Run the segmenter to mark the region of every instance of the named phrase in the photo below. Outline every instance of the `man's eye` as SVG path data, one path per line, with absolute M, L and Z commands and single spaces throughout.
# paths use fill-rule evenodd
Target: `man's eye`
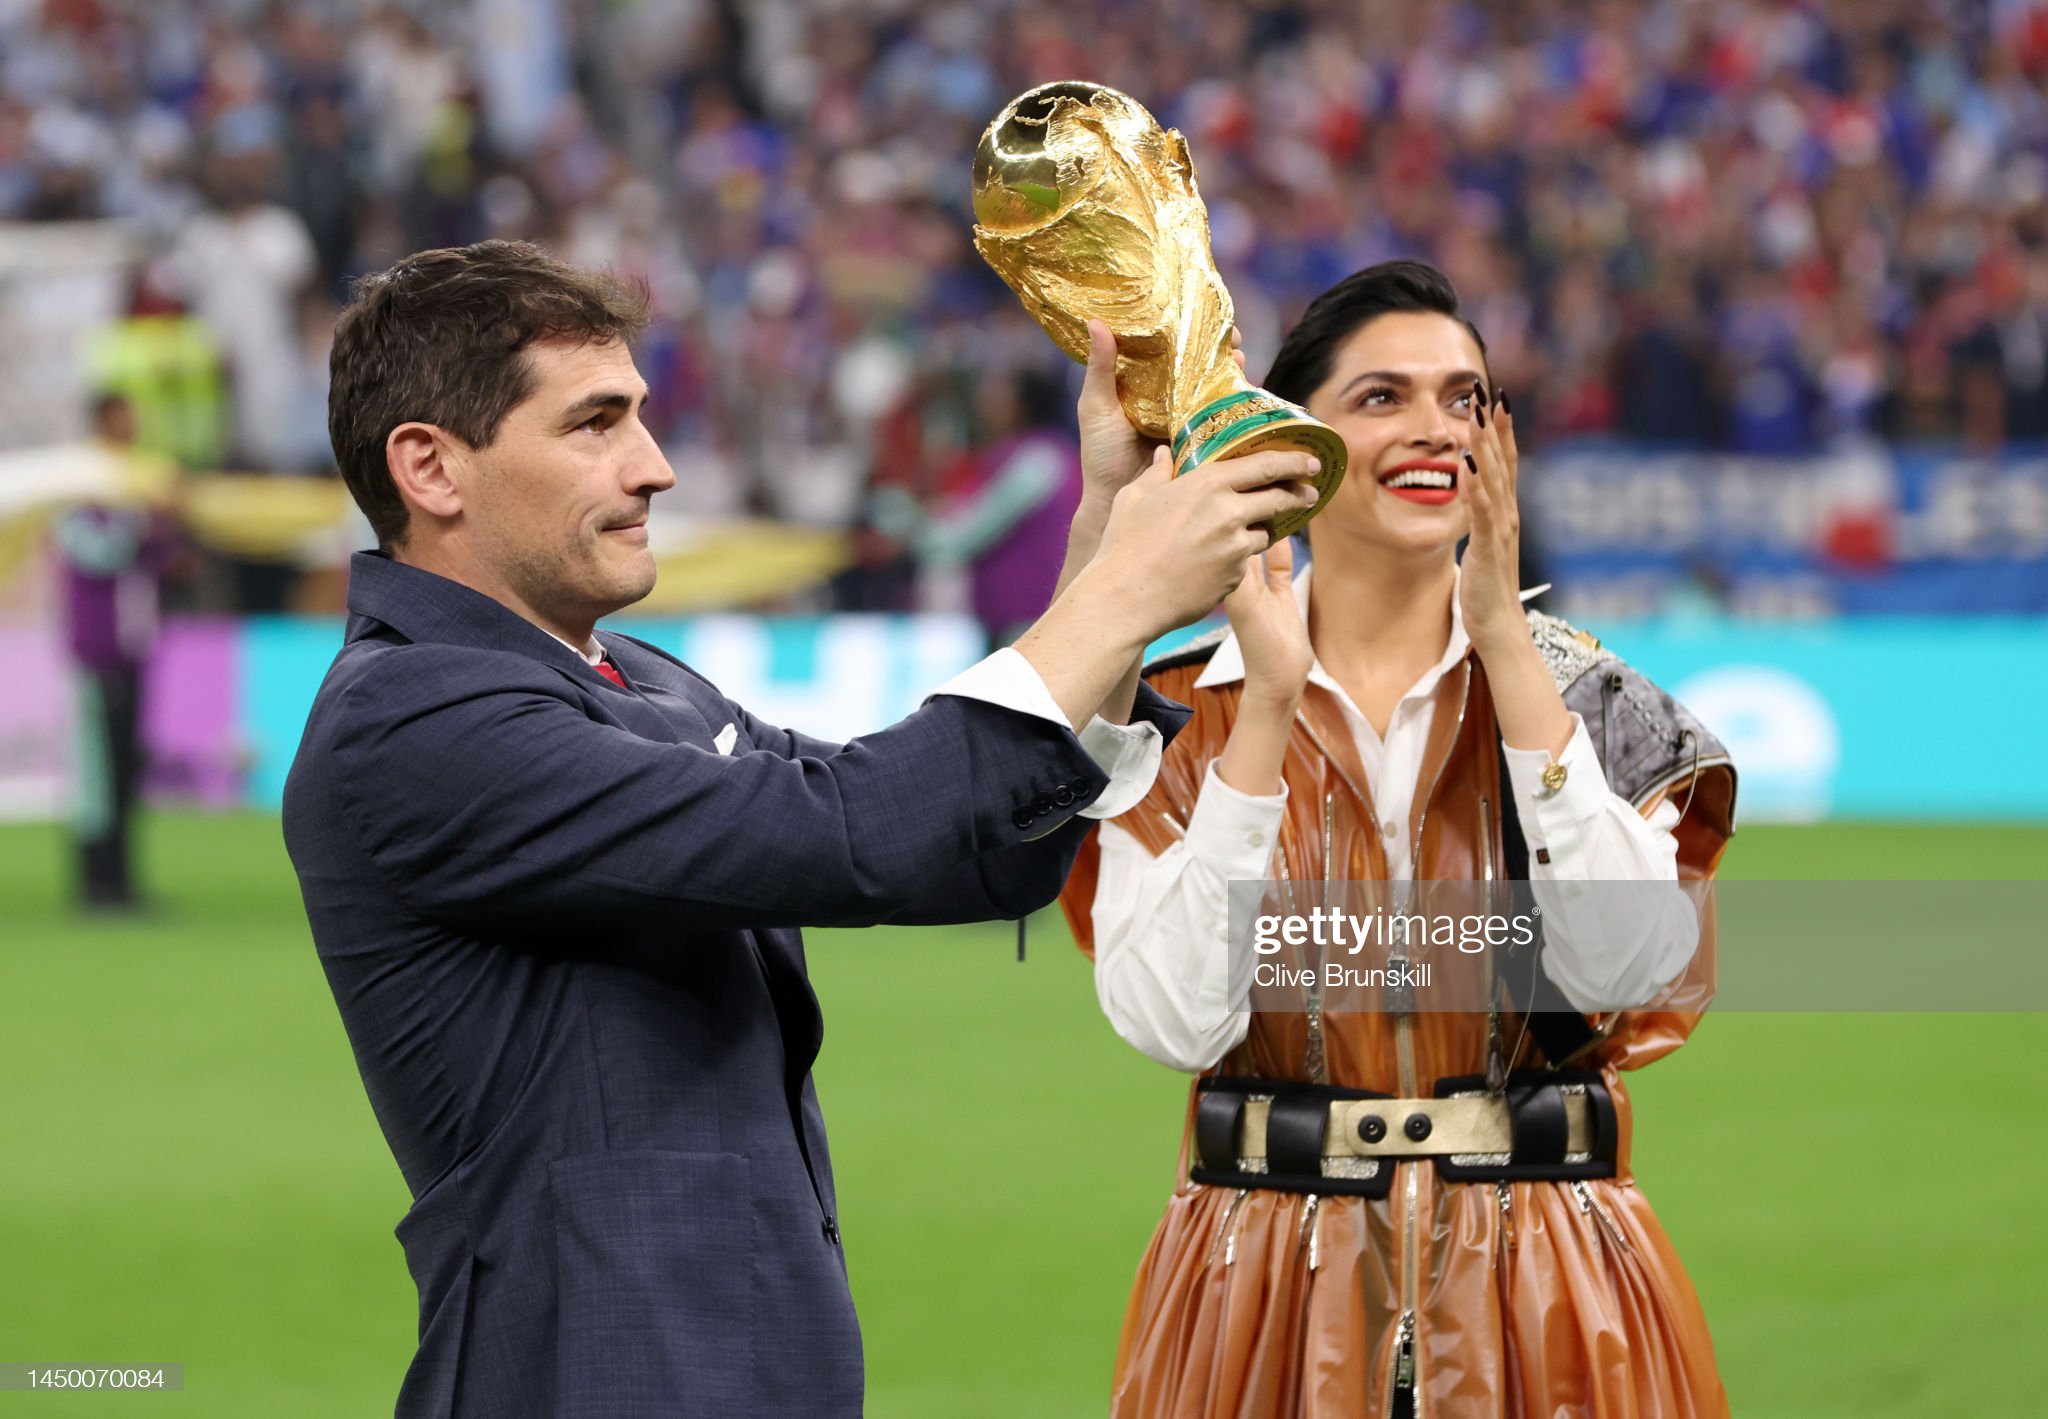
M 580 425 L 578 429 L 603 433 L 609 426 L 606 415 L 601 413 L 593 416 Z

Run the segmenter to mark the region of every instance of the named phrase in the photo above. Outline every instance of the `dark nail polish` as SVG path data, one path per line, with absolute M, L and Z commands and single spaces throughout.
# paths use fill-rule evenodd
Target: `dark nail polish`
M 1479 426 L 1484 429 L 1486 423 L 1485 404 L 1481 401 L 1473 405 L 1474 415 Z
M 1512 417 L 1512 409 L 1506 391 L 1502 389 L 1496 392 L 1497 401 L 1502 411 Z
M 1463 452 L 1463 460 L 1467 469 L 1476 474 L 1476 462 L 1473 453 L 1468 449 Z

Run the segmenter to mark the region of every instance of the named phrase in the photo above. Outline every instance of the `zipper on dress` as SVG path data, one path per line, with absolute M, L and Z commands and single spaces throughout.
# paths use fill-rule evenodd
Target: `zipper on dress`
M 1310 721 L 1305 716 L 1299 718 L 1297 722 L 1321 754 L 1331 769 L 1351 790 L 1361 807 L 1370 804 L 1371 799 L 1356 782 L 1351 779 Z M 1372 831 L 1376 836 L 1380 830 L 1376 815 L 1368 810 L 1366 815 Z
M 1389 1413 L 1392 1419 L 1412 1419 L 1416 1412 L 1415 1380 L 1416 1372 L 1414 1343 L 1415 1335 L 1415 1317 L 1412 1310 L 1404 1310 L 1398 1323 L 1391 1361 L 1389 1392 Z
M 1326 1050 L 1323 1023 L 1322 959 L 1319 954 L 1308 989 L 1307 1016 L 1306 1072 L 1313 1083 L 1327 1082 Z M 1328 910 L 1334 869 L 1333 858 L 1334 834 L 1334 791 L 1326 792 L 1323 819 L 1323 885 L 1322 906 Z
M 1495 865 L 1493 841 L 1492 810 L 1490 800 L 1485 794 L 1479 797 L 1480 845 L 1479 855 L 1483 881 L 1490 889 L 1495 879 Z
M 1490 952 L 1487 958 L 1488 980 L 1487 998 L 1488 1003 L 1487 1050 L 1485 1071 L 1489 1093 L 1496 1098 L 1504 1095 L 1507 1069 L 1501 1046 L 1500 1012 L 1497 998 L 1498 976 L 1494 957 Z M 1489 912 L 1496 910 L 1494 898 L 1495 866 L 1492 805 L 1489 798 L 1482 794 L 1479 799 L 1480 844 L 1479 853 L 1483 881 L 1486 885 L 1485 901 Z
M 1320 1264 L 1319 1240 L 1320 1230 L 1320 1195 L 1311 1193 L 1307 1198 L 1297 1244 L 1297 1256 L 1305 1246 L 1306 1254 L 1306 1273 L 1300 1290 L 1299 1311 L 1295 1348 L 1296 1404 L 1301 1402 L 1300 1397 L 1307 1383 L 1311 1330 L 1310 1320 L 1314 1307 L 1315 1276 Z
M 1249 1189 L 1239 1188 L 1227 1209 L 1223 1221 L 1221 1232 L 1213 1246 L 1209 1261 L 1213 1265 L 1216 1259 L 1216 1253 L 1220 1249 L 1223 1256 L 1223 1263 L 1226 1268 L 1234 1264 L 1235 1250 L 1235 1228 L 1239 1210 L 1249 1196 Z
M 1417 1322 L 1419 1251 L 1417 1232 L 1420 1160 L 1408 1159 L 1399 1164 L 1403 1178 L 1403 1201 L 1402 1310 L 1397 1327 L 1390 1392 L 1390 1413 L 1393 1419 L 1412 1419 L 1416 1412 L 1416 1367 L 1414 1342 Z M 1408 1035 L 1410 1020 L 1403 1015 L 1397 1025 L 1405 1093 L 1412 1098 L 1412 1048 Z
M 1405 1098 L 1417 1098 L 1414 1054 L 1412 1014 L 1406 1011 L 1397 1014 L 1395 1026 L 1398 1074 L 1401 1096 Z M 1390 956 L 1387 964 L 1390 971 L 1400 968 L 1405 975 L 1406 956 Z M 1404 986 L 1400 988 L 1405 992 L 1409 989 Z M 1406 1002 L 1412 1006 L 1412 999 Z
M 1631 1252 L 1632 1248 L 1608 1213 L 1593 1196 L 1583 1179 L 1572 1183 L 1582 1211 L 1592 1217 L 1603 1236 L 1618 1252 L 1625 1255 Z
M 1429 806 L 1450 756 L 1446 755 L 1444 762 L 1440 762 L 1428 790 L 1420 800 L 1417 811 L 1410 865 L 1411 877 L 1421 869 L 1421 855 L 1423 835 Z M 1460 703 L 1450 742 L 1455 746 L 1468 711 L 1471 673 L 1471 662 L 1469 658 L 1464 662 L 1464 678 L 1461 688 Z
M 1402 1310 L 1394 1350 L 1390 1413 L 1397 1419 L 1412 1419 L 1417 1410 L 1415 1341 L 1419 1284 L 1419 1160 L 1407 1160 L 1399 1164 L 1404 1180 Z M 1404 1011 L 1396 1018 L 1396 1041 L 1399 1084 L 1403 1097 L 1417 1098 L 1418 1085 L 1414 1054 L 1412 1013 Z M 1411 857 L 1411 881 L 1422 868 L 1422 843 L 1429 805 L 1439 785 L 1445 765 L 1441 762 L 1417 809 Z M 1471 661 L 1465 660 L 1459 707 L 1451 738 L 1453 745 L 1461 733 L 1470 700 Z

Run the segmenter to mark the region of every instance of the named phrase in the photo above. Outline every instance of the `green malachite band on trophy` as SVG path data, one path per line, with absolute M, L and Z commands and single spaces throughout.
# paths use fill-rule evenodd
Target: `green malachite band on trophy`
M 1300 411 L 1291 407 L 1284 407 L 1280 409 L 1263 411 L 1232 422 L 1202 441 L 1183 463 L 1176 455 L 1176 475 L 1184 474 L 1203 463 L 1217 450 L 1262 427 L 1276 423 L 1299 422 L 1302 418 Z
M 1253 389 L 1225 396 L 1211 402 L 1195 412 L 1182 426 L 1172 440 L 1172 454 L 1177 462 L 1191 433 L 1205 421 L 1220 412 L 1252 400 L 1270 398 L 1260 390 Z

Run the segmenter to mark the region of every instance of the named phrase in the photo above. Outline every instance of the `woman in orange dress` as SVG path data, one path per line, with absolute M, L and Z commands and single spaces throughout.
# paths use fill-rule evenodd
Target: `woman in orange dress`
M 1684 709 L 1584 634 L 1526 607 L 1518 583 L 1517 458 L 1510 402 L 1488 379 L 1484 347 L 1440 272 L 1399 261 L 1357 273 L 1316 301 L 1287 340 L 1264 386 L 1340 430 L 1350 450 L 1348 478 L 1307 531 L 1313 569 L 1296 576 L 1287 543 L 1256 560 L 1226 605 L 1230 627 L 1146 669 L 1154 688 L 1195 708 L 1142 804 L 1099 828 L 1063 898 L 1117 1032 L 1152 1058 L 1196 1075 L 1179 1184 L 1139 1269 L 1119 1348 L 1112 1412 L 1121 1419 L 1391 1415 L 1680 1419 L 1728 1412 L 1698 1297 L 1629 1169 L 1630 1105 L 1620 1076 L 1683 1044 L 1713 989 L 1713 920 L 1702 894 L 1732 829 L 1734 775 L 1725 753 Z M 1430 1014 L 1399 998 L 1386 1007 L 1247 1011 L 1248 954 L 1228 948 L 1227 883 L 1503 882 L 1526 878 L 1548 926 L 1525 986 L 1491 979 L 1486 1007 Z M 1092 476 L 1143 451 L 1117 448 L 1098 368 L 1080 411 Z M 1440 1094 L 1472 1098 L 1498 1145 L 1463 1144 Z M 1643 883 L 1618 901 L 1583 883 Z

